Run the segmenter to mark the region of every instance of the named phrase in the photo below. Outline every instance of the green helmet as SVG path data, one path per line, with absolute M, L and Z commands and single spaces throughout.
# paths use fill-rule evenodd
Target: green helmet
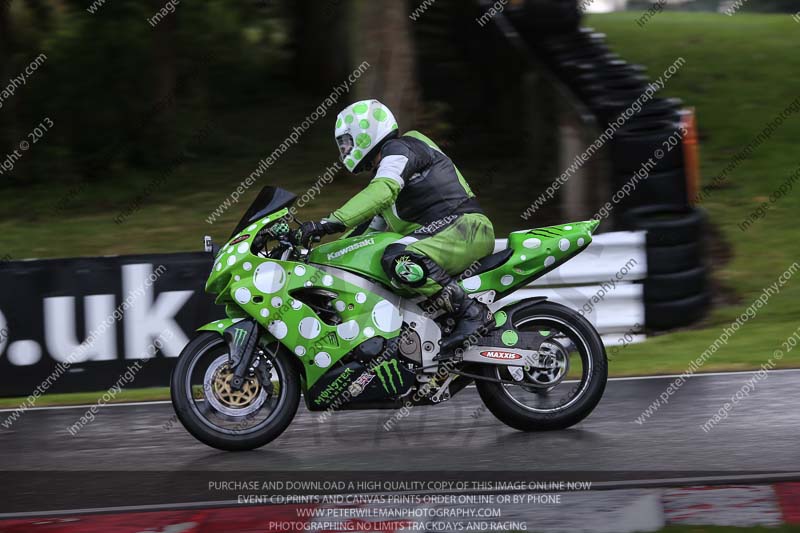
M 335 137 L 340 153 L 340 158 L 347 169 L 353 173 L 358 173 L 365 169 L 365 163 L 371 161 L 385 141 L 398 135 L 398 125 L 394 116 L 387 106 L 374 99 L 360 101 L 350 105 L 337 116 L 335 131 Z

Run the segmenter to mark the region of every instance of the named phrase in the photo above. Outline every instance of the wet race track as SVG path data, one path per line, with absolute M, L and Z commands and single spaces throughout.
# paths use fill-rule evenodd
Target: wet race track
M 393 411 L 348 411 L 323 421 L 301 406 L 293 424 L 278 440 L 256 451 L 235 453 L 216 451 L 194 440 L 175 419 L 170 402 L 105 406 L 99 411 L 95 421 L 73 436 L 66 430 L 86 411 L 86 407 L 46 408 L 28 411 L 8 429 L 0 429 L 0 468 L 19 490 L 4 497 L 2 512 L 108 507 L 135 504 L 169 504 L 216 500 L 197 483 L 186 489 L 180 481 L 202 472 L 257 472 L 262 479 L 270 472 L 319 473 L 370 472 L 492 472 L 505 471 L 582 473 L 580 477 L 629 483 L 645 480 L 688 477 L 693 471 L 746 480 L 774 474 L 785 476 L 800 469 L 799 371 L 774 371 L 728 413 L 728 417 L 706 432 L 702 427 L 753 375 L 749 373 L 692 376 L 670 399 L 640 424 L 637 419 L 675 378 L 663 377 L 610 380 L 602 403 L 588 419 L 567 431 L 524 434 L 500 424 L 482 405 L 474 387 L 467 388 L 451 400 L 436 407 L 414 408 L 389 431 L 383 428 Z M 110 489 L 110 483 L 128 476 L 141 476 L 134 482 L 123 481 L 125 488 Z

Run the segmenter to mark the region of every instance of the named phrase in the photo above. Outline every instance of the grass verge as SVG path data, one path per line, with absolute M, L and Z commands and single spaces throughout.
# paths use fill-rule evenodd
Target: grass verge
M 106 391 L 94 392 L 51 394 L 42 395 L 36 403 L 35 407 L 78 405 L 94 405 Z M 169 388 L 165 387 L 158 388 L 122 389 L 109 403 L 116 403 L 145 401 L 168 400 L 170 396 Z M 15 409 L 24 403 L 27 398 L 0 398 L 0 409 Z
M 607 34 L 611 48 L 628 61 L 645 65 L 652 78 L 656 78 L 680 56 L 687 62 L 667 84 L 664 95 L 681 97 L 686 105 L 696 107 L 701 137 L 701 169 L 705 185 L 711 183 L 743 148 L 753 141 L 773 118 L 799 97 L 800 92 L 786 77 L 800 68 L 800 55 L 791 52 L 798 28 L 789 15 L 738 14 L 734 17 L 715 14 L 662 12 L 642 28 L 637 26 L 630 12 L 590 16 L 585 23 Z M 715 249 L 729 249 L 732 260 L 724 262 L 716 255 L 711 266 L 718 294 L 736 294 L 735 298 L 718 298 L 712 314 L 691 330 L 674 332 L 622 349 L 610 364 L 613 375 L 632 375 L 646 373 L 680 373 L 717 339 L 725 326 L 729 326 L 777 277 L 796 261 L 800 261 L 800 228 L 794 220 L 800 206 L 800 182 L 745 231 L 738 226 L 800 167 L 796 143 L 800 135 L 800 113 L 795 113 L 783 122 L 768 139 L 722 181 L 721 186 L 709 192 L 702 205 L 715 228 L 710 245 Z M 796 276 L 704 364 L 702 371 L 755 369 L 765 363 L 800 326 L 800 276 Z M 787 354 L 777 363 L 777 368 L 800 367 L 800 349 Z

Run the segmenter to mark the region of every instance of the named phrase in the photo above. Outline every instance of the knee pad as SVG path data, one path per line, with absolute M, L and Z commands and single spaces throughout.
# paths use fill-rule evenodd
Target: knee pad
M 419 287 L 425 284 L 428 277 L 428 270 L 424 256 L 408 251 L 403 245 L 391 245 L 387 247 L 381 260 L 382 267 L 389 278 L 395 282 L 410 287 Z

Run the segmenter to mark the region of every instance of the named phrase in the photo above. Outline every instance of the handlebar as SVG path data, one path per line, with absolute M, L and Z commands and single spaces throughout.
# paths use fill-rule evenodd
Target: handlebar
M 254 242 L 257 248 L 266 250 L 267 243 L 270 238 L 275 240 L 286 250 L 290 250 L 298 259 L 307 261 L 313 244 L 321 241 L 321 236 L 313 236 L 307 239 L 303 242 L 299 237 L 299 233 L 298 229 L 291 229 L 287 223 L 286 231 L 274 232 L 276 228 L 266 227 L 260 231 Z

